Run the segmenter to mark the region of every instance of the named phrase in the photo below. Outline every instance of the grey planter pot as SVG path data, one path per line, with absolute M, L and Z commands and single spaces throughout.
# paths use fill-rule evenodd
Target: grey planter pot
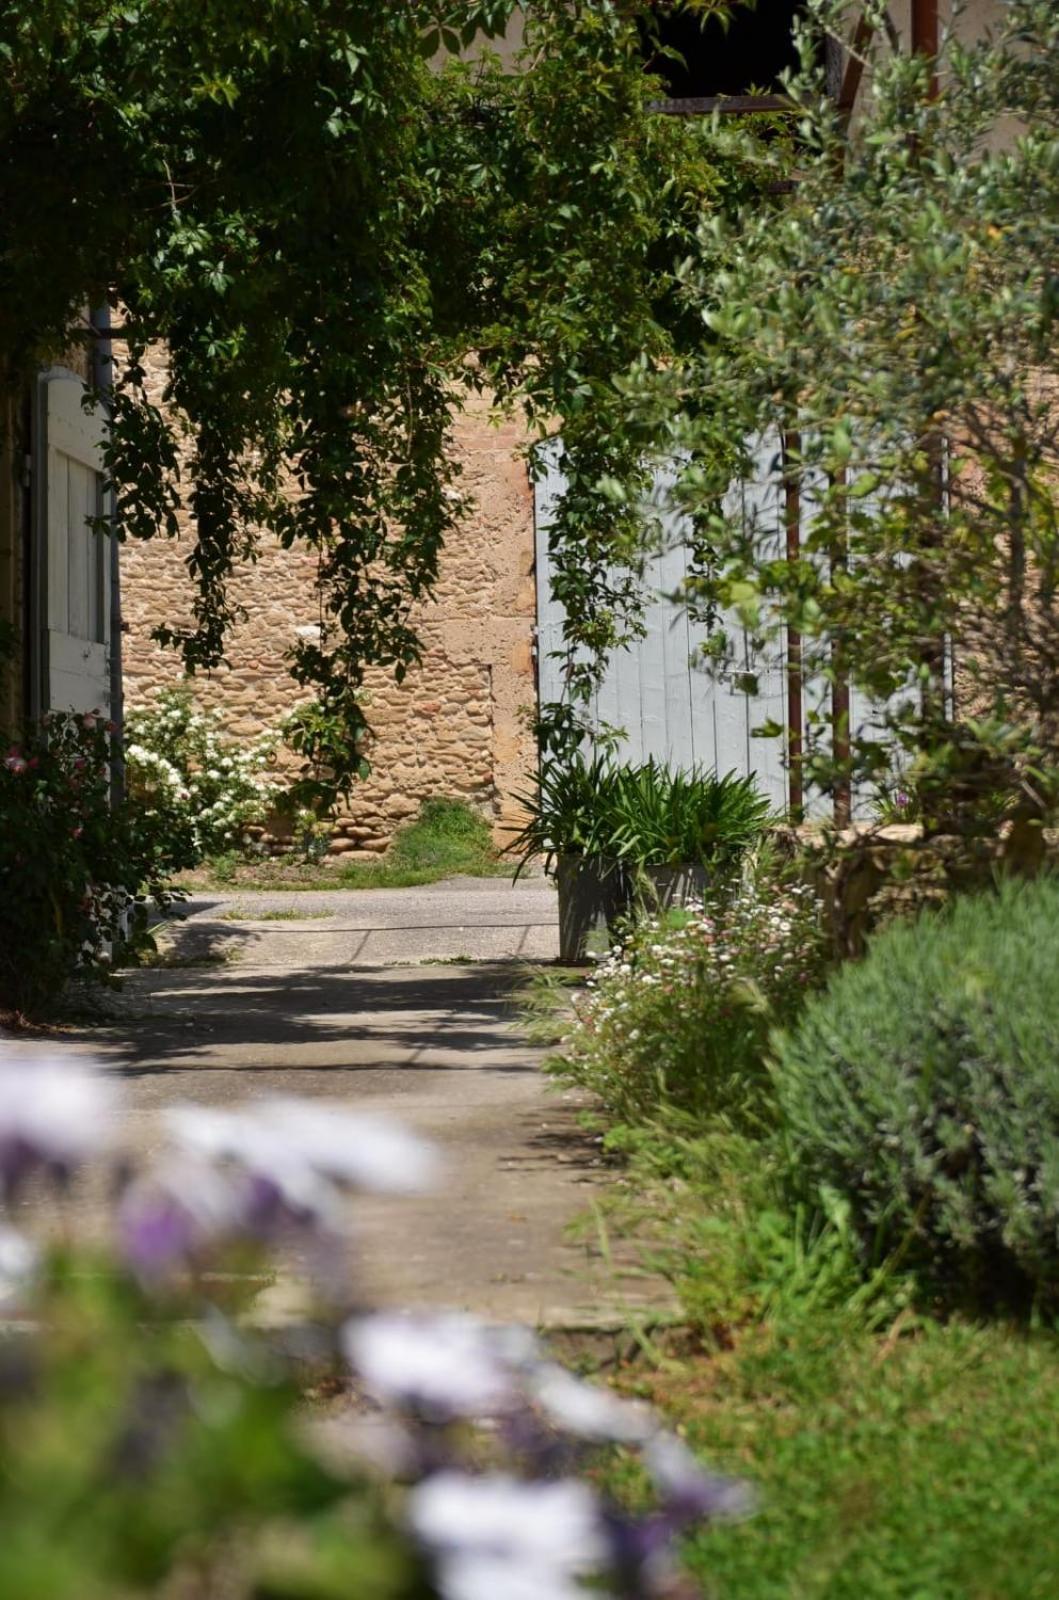
M 647 911 L 662 911 L 702 901 L 710 880 L 708 870 L 699 863 L 687 863 L 674 867 L 647 867 L 642 869 L 637 887 L 638 899 Z
M 561 855 L 557 861 L 556 877 L 558 893 L 560 962 L 574 965 L 584 961 L 590 948 L 601 945 L 605 948 L 618 919 L 627 912 L 630 902 L 630 889 L 625 872 L 618 862 L 572 855 Z

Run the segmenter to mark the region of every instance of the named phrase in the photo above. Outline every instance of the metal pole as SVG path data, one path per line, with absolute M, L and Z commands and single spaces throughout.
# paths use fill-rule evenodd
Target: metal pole
M 798 823 L 804 819 L 802 640 L 800 632 L 787 626 L 787 740 L 789 813 L 792 822 Z M 801 442 L 798 432 L 790 431 L 784 435 L 782 444 L 785 503 L 786 559 L 792 566 L 800 560 L 800 477 L 797 463 L 800 456 Z

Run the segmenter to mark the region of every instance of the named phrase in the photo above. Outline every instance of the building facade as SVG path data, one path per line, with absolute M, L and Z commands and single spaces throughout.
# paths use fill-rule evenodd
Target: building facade
M 531 723 L 539 699 L 535 657 L 538 620 L 546 654 L 561 629 L 545 589 L 547 572 L 519 430 L 512 422 L 495 427 L 484 403 L 460 419 L 455 440 L 476 510 L 444 553 L 435 597 L 415 617 L 424 649 L 422 664 L 399 686 L 383 671 L 369 675 L 367 712 L 374 730 L 371 777 L 356 786 L 348 814 L 338 822 L 333 847 L 338 853 L 372 853 L 385 848 L 395 829 L 433 795 L 458 796 L 483 808 L 501 840 L 518 824 L 518 796 L 531 785 L 537 758 Z M 317 620 L 313 552 L 284 551 L 266 541 L 259 561 L 242 572 L 233 587 L 249 618 L 233 632 L 226 666 L 195 685 L 203 703 L 219 708 L 231 733 L 244 738 L 276 731 L 298 697 L 284 660 L 298 636 L 311 637 Z M 663 42 L 682 52 L 680 60 L 663 55 L 651 65 L 666 75 L 669 96 L 658 111 L 693 117 L 719 111 L 774 111 L 782 101 L 780 74 L 793 63 L 792 32 L 800 0 L 761 0 L 753 13 L 738 14 L 726 30 L 714 20 L 704 28 L 673 18 L 661 21 Z M 154 644 L 151 632 L 162 623 L 179 623 L 190 609 L 191 587 L 185 564 L 194 529 L 185 521 L 180 539 L 125 547 L 124 554 L 125 687 L 130 705 L 146 704 L 182 673 L 178 657 Z M 830 90 L 853 120 L 870 79 L 872 35 L 859 0 L 850 0 L 847 23 L 848 51 L 835 44 L 826 59 Z M 889 17 L 902 47 L 933 53 L 951 14 L 949 0 L 894 0 Z M 1000 0 L 968 0 L 958 26 L 966 37 L 979 35 L 1001 12 Z M 750 725 L 749 715 L 725 705 L 720 720 Z M 717 708 L 704 692 L 700 715 L 719 727 Z M 775 700 L 785 706 L 782 666 L 775 667 Z M 722 739 L 701 740 L 703 751 L 721 750 Z M 747 738 L 748 769 L 760 760 Z M 161 364 L 155 374 L 159 397 L 165 380 Z M 784 775 L 771 773 L 769 783 L 781 786 Z M 637 677 L 637 702 L 646 700 Z
M 352 856 L 378 853 L 426 799 L 441 796 L 465 799 L 487 815 L 499 843 L 517 827 L 518 795 L 530 787 L 537 760 L 532 721 L 536 706 L 533 496 L 517 424 L 494 420 L 485 402 L 472 403 L 455 425 L 455 447 L 462 469 L 461 486 L 473 496 L 474 509 L 444 552 L 433 599 L 419 607 L 413 619 L 423 646 L 423 661 L 398 685 L 386 668 L 368 673 L 365 710 L 374 734 L 367 752 L 373 772 L 355 786 L 348 813 L 338 818 L 331 849 Z M 319 625 L 314 553 L 307 548 L 286 550 L 266 536 L 257 561 L 242 568 L 233 579 L 233 595 L 248 615 L 232 632 L 224 666 L 193 681 L 198 701 L 221 712 L 228 732 L 242 739 L 276 733 L 303 693 L 290 677 L 286 657 L 301 636 L 311 638 Z M 151 638 L 160 623 L 177 624 L 189 615 L 193 588 L 185 565 L 195 531 L 186 517 L 179 538 L 123 546 L 124 688 L 129 707 L 151 704 L 161 690 L 181 680 L 181 659 Z M 159 397 L 165 380 L 160 360 L 153 375 Z

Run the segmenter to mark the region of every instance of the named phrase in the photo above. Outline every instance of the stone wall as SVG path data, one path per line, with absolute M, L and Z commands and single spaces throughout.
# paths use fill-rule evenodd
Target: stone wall
M 1045 869 L 1054 872 L 1059 864 L 1059 830 L 1039 827 L 1033 820 L 1009 820 L 991 831 L 983 826 L 972 832 L 928 831 L 920 824 L 859 824 L 839 831 L 816 825 L 777 828 L 772 836 L 777 846 L 794 863 L 820 897 L 826 930 L 834 954 L 843 961 L 863 956 L 871 934 L 893 920 L 913 918 L 925 910 L 946 905 L 954 895 L 987 891 L 1004 875 L 1033 876 Z
M 367 854 L 384 850 L 394 830 L 432 796 L 461 796 L 485 812 L 500 843 L 518 823 L 516 795 L 527 787 L 535 766 L 535 744 L 525 716 L 536 704 L 533 642 L 535 607 L 532 487 L 518 452 L 521 431 L 511 422 L 494 426 L 483 402 L 459 419 L 455 441 L 464 469 L 463 486 L 475 496 L 476 508 L 443 557 L 435 598 L 417 611 L 416 624 L 424 646 L 423 663 L 398 687 L 386 671 L 369 674 L 366 711 L 373 728 L 372 775 L 354 790 L 348 814 L 339 819 L 331 847 L 340 854 Z M 263 540 L 258 561 L 239 570 L 233 589 L 249 618 L 232 633 L 225 667 L 196 679 L 196 693 L 202 704 L 220 709 L 229 732 L 247 738 L 274 730 L 302 695 L 287 673 L 284 654 L 316 624 L 315 560 L 310 550 L 283 551 L 273 540 Z M 185 565 L 192 531 L 186 524 L 179 539 L 126 544 L 122 559 L 125 695 L 128 708 L 144 704 L 182 677 L 180 658 L 151 640 L 153 628 L 187 618 L 191 589 Z M 158 398 L 165 374 L 160 365 L 154 375 Z

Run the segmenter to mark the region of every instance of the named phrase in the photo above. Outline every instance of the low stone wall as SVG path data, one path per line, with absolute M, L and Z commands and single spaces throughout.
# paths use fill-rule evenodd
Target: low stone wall
M 369 856 L 385 849 L 397 827 L 416 813 L 423 799 L 444 795 L 465 799 L 484 811 L 500 844 L 519 826 L 517 795 L 529 787 L 537 756 L 529 722 L 536 703 L 533 645 L 535 615 L 533 494 L 520 452 L 521 431 L 511 422 L 495 426 L 483 401 L 460 418 L 455 432 L 465 488 L 474 496 L 475 510 L 444 555 L 434 598 L 419 609 L 414 621 L 424 646 L 423 662 L 398 686 L 387 671 L 370 672 L 366 686 L 366 711 L 373 730 L 370 777 L 357 785 L 347 811 L 337 822 L 331 848 L 337 854 Z M 234 596 L 249 615 L 232 633 L 225 667 L 196 679 L 196 694 L 204 705 L 220 709 L 228 732 L 247 739 L 273 731 L 303 695 L 287 674 L 284 657 L 300 636 L 311 637 L 318 623 L 314 554 L 264 539 L 257 561 L 240 569 L 233 584 Z M 192 591 L 186 565 L 194 530 L 186 519 L 178 539 L 127 544 L 123 549 L 124 676 L 127 705 L 144 705 L 183 676 L 179 656 L 152 641 L 152 629 L 188 618 Z M 159 398 L 165 377 L 160 361 L 153 376 Z
M 1008 823 L 993 835 L 969 836 L 957 833 L 927 832 L 918 824 L 855 827 L 826 832 L 810 827 L 779 830 L 778 837 L 793 854 L 821 897 L 835 954 L 844 959 L 860 957 L 872 931 L 893 918 L 913 916 L 928 907 L 941 905 L 955 893 L 986 888 L 1000 871 L 1032 874 L 1045 866 L 1059 864 L 1059 831 L 1034 827 L 1024 828 Z

